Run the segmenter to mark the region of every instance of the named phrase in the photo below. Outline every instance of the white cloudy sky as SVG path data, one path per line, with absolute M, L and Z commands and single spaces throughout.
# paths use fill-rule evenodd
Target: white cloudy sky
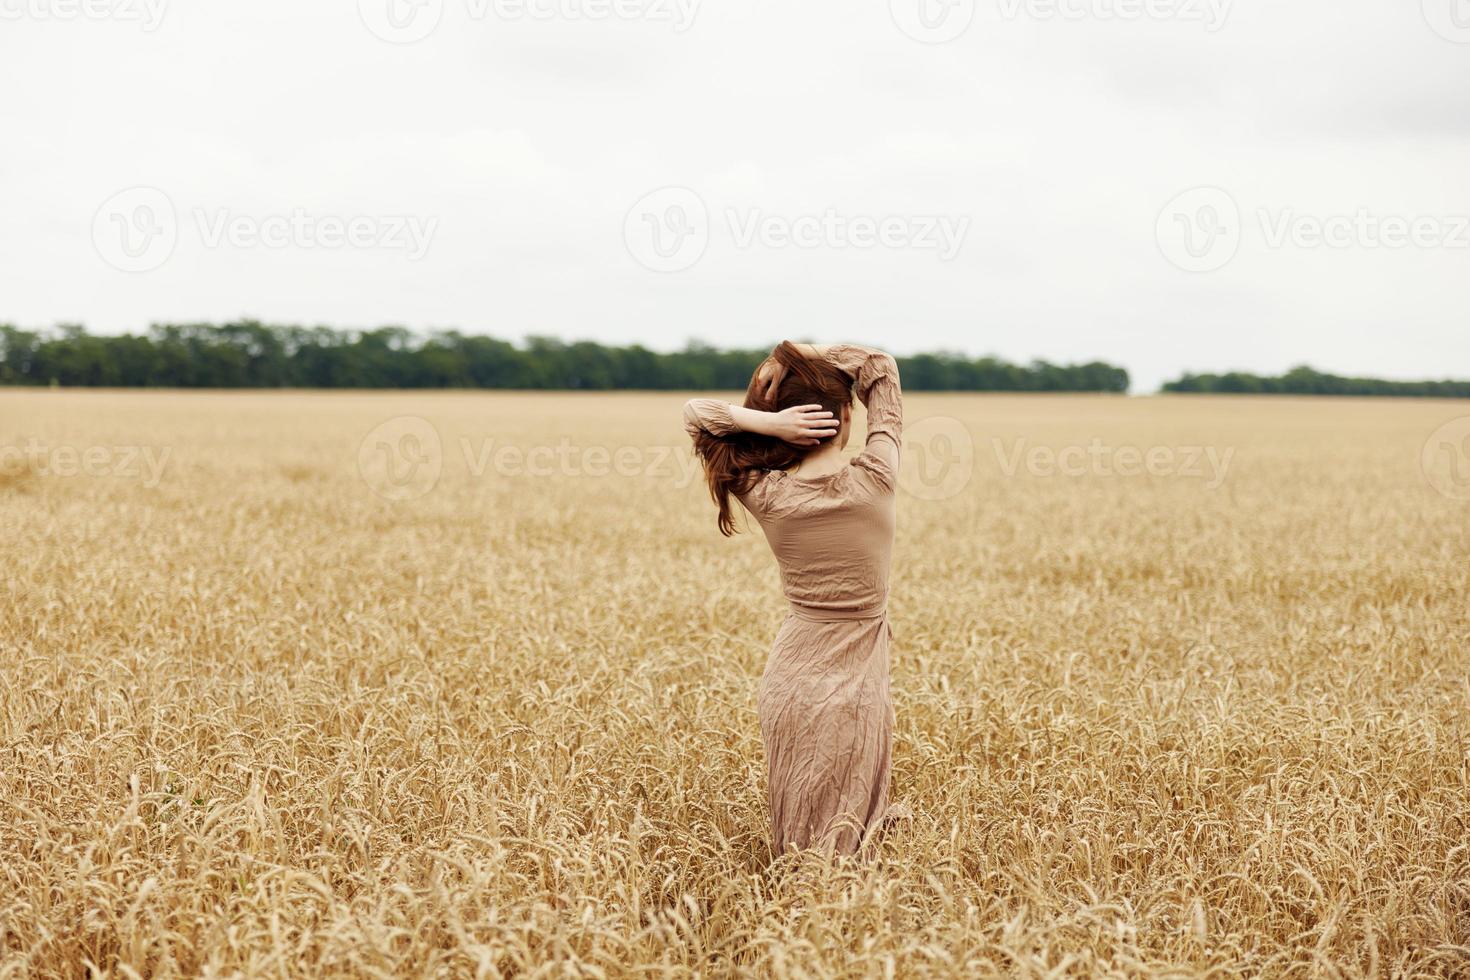
M 0 104 L 0 321 L 31 327 L 79 321 L 102 333 L 144 329 L 150 322 L 239 318 L 359 327 L 390 323 L 519 337 L 535 332 L 673 348 L 691 338 L 751 347 L 789 336 L 866 341 L 901 353 L 941 348 L 1020 359 L 1105 359 L 1127 366 L 1144 392 L 1184 369 L 1280 370 L 1305 360 L 1327 370 L 1404 377 L 1470 376 L 1470 231 L 1454 219 L 1470 213 L 1470 42 L 1470 0 L 1237 0 L 1150 0 L 1157 17 L 1118 18 L 1119 0 L 1060 0 L 1068 16 L 1045 17 L 1045 0 L 923 0 L 940 37 L 974 11 L 969 27 L 946 43 L 920 44 L 913 0 L 617 0 L 622 14 L 597 19 L 582 0 L 419 0 L 438 27 L 414 44 L 383 41 L 385 0 L 0 0 L 0 63 L 8 95 Z M 958 253 L 947 261 L 929 247 L 852 247 L 841 235 L 804 248 L 738 241 L 739 225 L 757 215 L 779 226 L 828 212 L 849 219 L 969 220 Z M 284 247 L 209 241 L 221 218 L 249 227 L 298 211 L 306 220 L 411 217 L 433 229 L 421 259 L 389 245 L 325 248 L 293 235 Z M 690 267 L 661 273 L 641 265 L 624 229 L 635 202 L 662 186 L 688 187 L 707 210 L 704 253 Z M 175 214 L 176 245 L 158 267 L 131 273 L 110 266 L 113 195 L 138 186 L 160 190 Z M 1183 270 L 1163 211 L 1184 190 L 1220 188 L 1239 211 L 1205 273 Z M 1383 248 L 1375 231 L 1354 230 L 1340 248 L 1270 243 L 1277 222 L 1358 214 L 1380 219 L 1427 219 L 1420 244 Z

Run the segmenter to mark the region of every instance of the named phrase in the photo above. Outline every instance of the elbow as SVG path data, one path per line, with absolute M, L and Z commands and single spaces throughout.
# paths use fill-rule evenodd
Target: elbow
M 692 436 L 696 435 L 700 428 L 698 415 L 694 400 L 685 401 L 682 412 L 682 422 L 684 430 Z

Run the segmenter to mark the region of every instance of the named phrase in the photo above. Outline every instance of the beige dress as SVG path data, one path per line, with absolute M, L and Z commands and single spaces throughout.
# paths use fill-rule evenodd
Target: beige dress
M 789 611 L 775 639 L 760 685 L 758 707 L 768 770 L 769 818 L 776 853 L 810 846 L 849 855 L 858 851 L 887 815 L 893 713 L 889 679 L 891 630 L 886 610 L 895 519 L 895 495 L 902 424 L 901 393 L 896 363 L 884 353 L 850 345 L 827 348 L 827 356 L 856 380 L 855 391 L 868 410 L 866 448 L 835 474 L 807 479 L 776 470 L 765 473 L 741 501 L 760 524 L 779 565 Z M 697 398 L 686 405 L 686 426 L 722 435 L 735 429 L 727 405 L 717 401 Z

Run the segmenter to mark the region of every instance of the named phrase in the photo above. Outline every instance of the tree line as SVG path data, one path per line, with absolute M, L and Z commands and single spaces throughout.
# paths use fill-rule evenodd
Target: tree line
M 742 390 L 766 350 L 721 350 L 696 341 L 675 352 L 533 336 L 518 345 L 498 338 L 447 331 L 419 335 L 398 326 L 359 331 L 273 325 L 250 321 L 154 325 L 144 334 L 94 335 L 74 324 L 37 332 L 0 324 L 0 384 L 129 387 L 228 388 L 426 388 Z M 898 357 L 905 387 L 913 391 L 1127 392 L 1130 378 L 1126 369 L 1101 362 L 1063 365 L 1039 360 L 1021 366 L 992 356 L 973 358 L 952 352 Z M 1470 381 L 1404 381 L 1343 377 L 1301 366 L 1275 377 L 1240 372 L 1189 374 L 1163 385 L 1164 392 L 1369 396 L 1470 397 Z
M 425 388 L 743 390 L 766 350 L 721 350 L 698 342 L 667 354 L 637 346 L 615 346 L 534 336 L 519 345 L 492 337 L 443 331 L 422 336 L 395 326 L 357 332 L 243 322 L 153 325 L 145 334 L 95 335 L 74 324 L 37 332 L 0 324 L 0 383 L 16 385 L 212 388 Z M 951 352 L 898 358 L 905 388 L 909 390 L 1127 392 L 1130 378 L 1125 369 L 1100 362 L 1066 365 L 1037 361 L 1021 366 L 993 357 L 971 358 Z
M 1240 372 L 1217 374 L 1186 374 L 1178 380 L 1164 384 L 1161 389 L 1166 392 L 1187 392 L 1210 393 L 1422 397 L 1470 398 L 1470 381 L 1392 381 L 1380 379 L 1346 377 L 1320 372 L 1307 366 L 1299 366 L 1279 376 L 1264 376 Z

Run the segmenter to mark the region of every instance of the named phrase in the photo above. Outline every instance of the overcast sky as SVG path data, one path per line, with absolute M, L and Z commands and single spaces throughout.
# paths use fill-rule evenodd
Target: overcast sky
M 820 0 L 195 0 L 0 0 L 0 133 L 0 321 L 33 328 L 78 321 L 101 333 L 144 329 L 151 322 L 253 318 L 283 323 L 459 329 L 517 339 L 531 332 L 673 348 L 694 337 L 721 345 L 762 346 L 787 336 L 867 342 L 901 353 L 938 349 L 1068 361 L 1101 358 L 1129 368 L 1141 392 L 1184 370 L 1280 370 L 1304 361 L 1330 371 L 1408 378 L 1470 375 L 1470 0 Z

